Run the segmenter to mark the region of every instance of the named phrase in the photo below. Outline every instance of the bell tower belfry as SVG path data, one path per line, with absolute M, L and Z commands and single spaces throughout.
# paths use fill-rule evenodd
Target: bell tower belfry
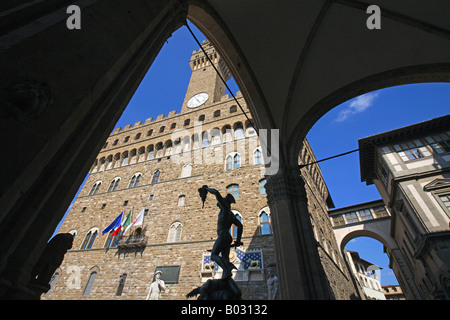
M 197 108 L 208 106 L 215 102 L 219 101 L 225 93 L 225 85 L 220 78 L 216 71 L 207 58 L 202 50 L 201 49 L 193 51 L 189 64 L 192 70 L 192 74 L 190 80 L 182 107 L 181 112 L 187 112 Z M 205 40 L 202 44 L 202 47 L 221 75 L 227 82 L 230 79 L 231 75 L 226 65 L 209 41 Z

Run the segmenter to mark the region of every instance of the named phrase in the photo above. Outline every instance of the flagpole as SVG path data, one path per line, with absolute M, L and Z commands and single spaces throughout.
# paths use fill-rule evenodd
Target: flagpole
M 133 205 L 131 211 L 132 211 L 131 218 L 134 211 L 134 207 Z M 133 219 L 131 219 L 131 222 L 133 222 Z

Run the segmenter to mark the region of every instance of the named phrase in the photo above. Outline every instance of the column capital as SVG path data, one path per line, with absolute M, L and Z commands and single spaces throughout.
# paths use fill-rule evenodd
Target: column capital
M 267 176 L 267 181 L 265 187 L 267 191 L 267 196 L 269 205 L 278 201 L 288 199 L 292 197 L 304 197 L 306 200 L 306 193 L 304 185 L 305 184 L 298 167 L 291 167 L 287 168 L 282 168 L 274 175 Z

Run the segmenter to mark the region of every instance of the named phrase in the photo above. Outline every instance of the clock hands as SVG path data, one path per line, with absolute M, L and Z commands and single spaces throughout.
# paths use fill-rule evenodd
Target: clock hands
M 192 97 L 188 102 L 188 107 L 193 108 L 201 105 L 205 103 L 208 98 L 208 94 L 206 93 L 201 93 Z

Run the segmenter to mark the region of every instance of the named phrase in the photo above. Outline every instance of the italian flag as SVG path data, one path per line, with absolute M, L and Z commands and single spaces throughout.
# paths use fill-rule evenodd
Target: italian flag
M 122 222 L 120 226 L 117 227 L 115 231 L 110 235 L 112 236 L 117 236 L 122 228 L 124 228 L 130 225 L 131 221 L 131 217 L 132 211 L 131 209 L 130 211 L 126 217 Z
M 133 221 L 125 230 L 123 234 L 125 234 L 130 228 L 134 226 L 143 225 L 143 221 L 145 212 L 145 208 L 144 207 L 141 211 Z

